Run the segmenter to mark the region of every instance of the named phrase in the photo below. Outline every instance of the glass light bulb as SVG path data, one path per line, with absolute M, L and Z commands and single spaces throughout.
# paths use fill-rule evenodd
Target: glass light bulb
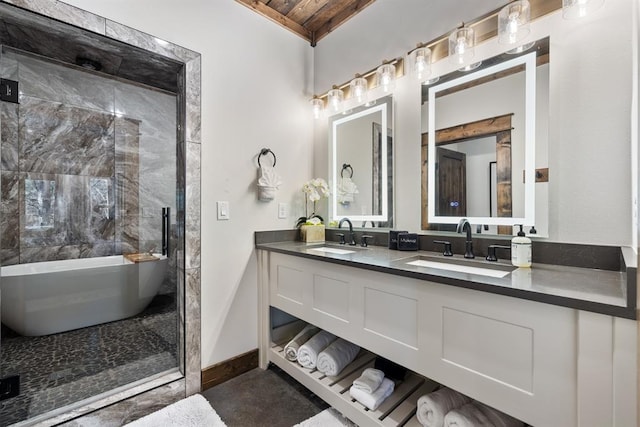
M 339 89 L 333 89 L 328 92 L 328 102 L 332 111 L 336 113 L 340 111 L 342 107 L 342 104 L 344 97 L 343 91 Z
M 604 4 L 604 0 L 563 0 L 563 17 L 566 19 L 579 19 L 584 17 L 590 14 L 600 8 Z
M 431 74 L 431 69 L 430 65 L 431 61 L 431 50 L 426 47 L 419 47 L 414 52 L 414 71 L 417 78 L 421 80 L 427 77 Z
M 449 54 L 450 60 L 457 65 L 463 65 L 469 62 L 474 55 L 475 35 L 473 28 L 469 27 L 463 27 L 453 31 L 449 37 Z
M 350 89 L 349 93 L 351 98 L 355 99 L 358 104 L 365 102 L 367 98 L 368 83 L 366 79 L 362 77 L 355 77 L 350 83 Z
M 459 55 L 464 55 L 465 51 L 466 43 L 464 37 L 459 37 L 457 40 L 455 53 Z
M 528 0 L 517 0 L 501 9 L 498 15 L 498 42 L 505 44 L 514 44 L 524 39 L 530 32 L 529 26 L 530 14 L 530 5 Z
M 324 103 L 321 99 L 317 98 L 313 98 L 311 101 L 313 115 L 315 119 L 319 119 L 321 115 L 324 108 Z
M 384 92 L 390 91 L 393 87 L 395 79 L 395 66 L 391 64 L 385 64 L 377 68 L 377 72 L 378 85 L 382 88 Z

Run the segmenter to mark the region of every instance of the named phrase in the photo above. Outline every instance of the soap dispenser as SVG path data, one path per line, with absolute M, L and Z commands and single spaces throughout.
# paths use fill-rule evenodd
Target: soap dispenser
M 531 267 L 532 249 L 532 244 L 530 239 L 525 236 L 522 225 L 519 225 L 520 229 L 516 236 L 511 241 L 511 256 L 512 264 L 517 267 Z

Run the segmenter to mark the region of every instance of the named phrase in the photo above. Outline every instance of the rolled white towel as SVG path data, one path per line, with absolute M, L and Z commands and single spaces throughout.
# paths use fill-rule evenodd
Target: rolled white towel
M 308 324 L 290 341 L 286 345 L 284 349 L 285 356 L 287 360 L 294 362 L 297 360 L 297 356 L 299 347 L 309 340 L 314 335 L 319 332 L 319 328 L 312 325 Z
M 385 377 L 380 385 L 373 393 L 369 393 L 361 389 L 355 388 L 353 385 L 350 389 L 350 396 L 371 410 L 376 410 L 385 399 L 393 393 L 395 385 L 393 381 Z
M 338 338 L 330 344 L 318 355 L 317 364 L 317 369 L 326 375 L 331 376 L 337 375 L 349 364 L 355 359 L 360 350 L 360 347 L 352 343 L 341 338 Z
M 445 416 L 444 423 L 445 427 L 523 427 L 524 423 L 514 418 L 495 409 L 476 401 L 473 401 L 459 408 L 452 410 Z
M 443 427 L 445 415 L 450 411 L 471 402 L 471 399 L 461 394 L 454 390 L 443 387 L 436 391 L 420 397 L 417 403 L 417 417 L 419 422 L 426 427 Z
M 336 336 L 326 331 L 322 330 L 317 333 L 301 346 L 298 350 L 297 361 L 303 367 L 312 369 L 316 367 L 318 354 L 328 346 L 332 342 L 336 340 Z
M 472 402 L 470 402 L 458 408 L 456 408 L 448 412 L 444 418 L 444 427 L 491 427 L 492 425 L 489 420 L 481 410 Z
M 366 391 L 368 393 L 372 393 L 379 387 L 382 382 L 384 378 L 384 372 L 380 370 L 373 368 L 366 368 L 362 373 L 360 377 L 353 381 L 353 387 Z

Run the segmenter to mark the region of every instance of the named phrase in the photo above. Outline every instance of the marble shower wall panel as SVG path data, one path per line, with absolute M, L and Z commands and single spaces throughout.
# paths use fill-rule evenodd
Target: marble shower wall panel
M 114 115 L 75 107 L 69 107 L 63 104 L 27 97 L 22 97 L 19 113 L 19 141 L 20 171 L 27 172 L 85 175 L 101 177 L 110 177 L 114 175 L 115 166 L 114 151 Z
M 186 133 L 188 142 L 197 143 L 201 143 L 201 111 L 200 107 L 201 101 L 201 61 L 199 57 L 186 63 L 186 71 L 189 77 L 186 87 Z
M 2 142 L 0 152 L 0 168 L 4 171 L 19 171 L 18 152 L 19 147 L 18 132 L 18 104 L 14 104 L 3 102 L 0 105 L 0 137 Z
M 161 217 L 162 207 L 171 207 L 172 223 L 175 223 L 177 170 L 176 155 L 176 96 L 124 84 L 119 84 L 116 88 L 116 112 L 120 115 L 137 118 L 139 125 L 139 170 L 137 182 L 138 186 L 139 232 L 139 243 L 141 250 L 147 250 L 155 246 L 160 251 L 161 233 Z
M 139 128 L 140 124 L 139 120 L 117 117 L 116 122 L 116 149 L 115 153 L 116 169 L 116 192 L 117 196 L 116 205 L 116 253 L 134 253 L 140 251 L 139 220 L 139 205 L 138 188 L 139 166 Z
M 42 59 L 19 54 L 19 71 L 20 90 L 22 95 L 61 103 L 67 106 L 72 106 L 106 112 L 114 112 L 114 81 L 98 77 L 91 73 L 74 68 L 44 61 Z M 14 56 L 18 55 L 9 51 L 4 55 Z
M 200 219 L 201 205 L 201 145 L 196 143 L 187 143 L 186 164 L 187 162 L 186 207 L 186 215 L 185 220 L 186 226 L 185 253 L 185 264 L 186 268 L 193 268 L 200 267 L 201 259 L 201 223 Z
M 71 175 L 53 174 L 20 173 L 20 185 L 19 200 L 13 203 L 20 209 L 20 263 L 38 262 L 56 259 L 64 259 L 115 255 L 115 205 L 112 178 Z M 54 207 L 53 224 L 44 223 L 39 227 L 27 218 L 30 199 L 44 200 L 46 195 L 36 193 L 39 186 L 30 184 L 34 182 L 51 182 L 55 189 L 51 202 Z
M 18 202 L 19 198 L 19 173 L 14 171 L 3 171 L 0 173 L 1 181 L 0 186 L 1 190 L 0 205 L 0 265 L 11 265 L 19 263 L 20 221 L 19 222 L 20 215 Z
M 0 244 L 3 262 L 24 262 L 71 258 L 77 256 L 97 256 L 148 250 L 161 245 L 161 207 L 170 206 L 174 217 L 177 212 L 176 203 L 177 164 L 176 159 L 176 95 L 114 80 L 5 49 L 0 65 L 0 69 L 15 74 L 21 85 L 21 105 L 0 103 L 2 138 L 1 170 L 56 175 L 48 178 L 57 183 L 55 193 L 58 201 L 76 204 L 73 212 L 57 206 L 57 225 L 46 230 L 25 230 L 26 220 L 35 216 L 22 212 L 22 244 L 10 247 Z M 69 180 L 69 176 L 92 177 L 79 184 Z M 58 194 L 66 188 L 73 188 L 77 197 Z M 64 220 L 74 221 L 65 234 L 61 229 Z M 16 259 L 15 252 L 21 248 L 24 256 Z M 89 200 L 81 200 L 80 194 L 88 195 Z M 174 236 L 171 247 L 178 246 Z M 24 203 L 29 198 L 23 198 L 16 203 Z

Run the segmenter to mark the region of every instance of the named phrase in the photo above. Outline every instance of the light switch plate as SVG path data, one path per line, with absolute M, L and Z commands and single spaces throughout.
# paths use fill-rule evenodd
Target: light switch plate
M 288 216 L 288 204 L 286 203 L 279 203 L 278 206 L 278 218 L 281 219 L 286 219 Z
M 220 220 L 230 220 L 229 203 L 228 201 L 218 201 L 216 202 L 217 208 L 217 219 Z

